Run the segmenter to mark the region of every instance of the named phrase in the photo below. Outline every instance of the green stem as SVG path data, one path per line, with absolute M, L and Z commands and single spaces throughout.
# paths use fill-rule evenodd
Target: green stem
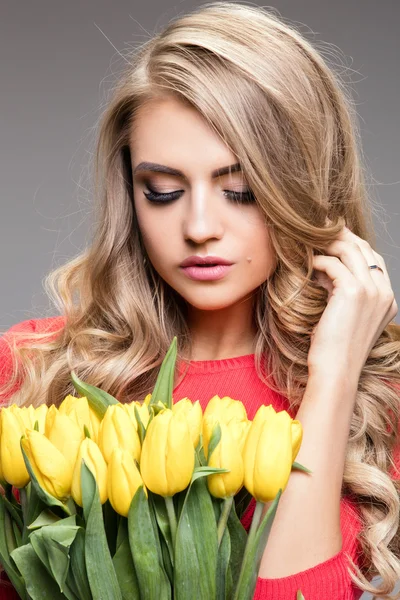
M 28 539 L 27 520 L 28 499 L 27 495 L 27 491 L 26 487 L 22 488 L 19 488 L 20 503 L 21 503 L 23 521 L 22 540 L 22 545 L 26 544 Z
M 165 502 L 170 526 L 173 547 L 175 550 L 175 544 L 177 528 L 177 521 L 173 501 L 173 497 L 169 496 L 170 497 L 164 497 Z
M 219 548 L 226 526 L 227 522 L 231 509 L 234 497 L 232 496 L 223 500 L 222 508 L 218 523 L 217 533 L 218 541 L 218 546 Z
M 257 532 L 258 527 L 261 519 L 264 506 L 264 502 L 257 501 L 250 528 L 243 556 L 239 577 L 237 581 L 236 589 L 232 600 L 239 600 L 238 593 L 241 586 L 241 582 L 246 568 L 247 557 L 249 550 L 253 544 L 254 538 Z

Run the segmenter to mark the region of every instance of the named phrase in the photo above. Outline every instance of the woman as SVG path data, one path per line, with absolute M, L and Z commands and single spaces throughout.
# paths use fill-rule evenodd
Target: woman
M 142 398 L 153 389 L 160 365 L 174 335 L 178 335 L 179 353 L 173 398 L 199 398 L 204 408 L 212 394 L 226 395 L 243 400 L 251 419 L 262 402 L 286 410 L 303 423 L 304 437 L 297 460 L 313 471 L 312 478 L 301 472 L 293 472 L 280 504 L 260 569 L 255 598 L 294 600 L 298 588 L 307 600 L 359 598 L 364 589 L 384 598 L 391 592 L 400 574 L 399 491 L 395 461 L 399 444 L 399 405 L 400 357 L 399 326 L 392 322 L 398 311 L 384 259 L 376 252 L 371 213 L 362 178 L 355 112 L 343 85 L 310 43 L 293 28 L 263 8 L 217 1 L 176 19 L 127 58 L 127 68 L 106 111 L 100 129 L 96 167 L 97 227 L 88 250 L 47 277 L 47 289 L 63 316 L 18 323 L 3 336 L 3 402 L 57 404 L 74 389 L 69 376 L 73 368 L 81 378 L 110 392 L 122 402 Z M 383 578 L 379 589 L 369 582 L 376 574 Z M 198 267 L 207 260 L 220 266 Z

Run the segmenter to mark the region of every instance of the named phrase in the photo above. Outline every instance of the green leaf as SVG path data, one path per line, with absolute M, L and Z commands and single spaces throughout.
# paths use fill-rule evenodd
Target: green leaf
M 204 466 L 199 466 L 201 467 L 196 467 L 193 472 L 191 483 L 202 477 L 218 473 L 226 473 L 230 471 L 228 469 Z
M 312 473 L 312 471 L 307 468 L 299 463 L 295 462 L 293 462 L 292 467 L 292 469 L 297 469 L 303 471 L 307 473 Z
M 40 513 L 40 514 L 31 524 L 27 526 L 27 529 L 32 530 L 48 525 L 52 525 L 59 521 L 60 517 L 56 515 L 48 509 L 46 509 Z
M 71 370 L 71 376 L 72 382 L 75 388 L 81 395 L 86 397 L 90 406 L 101 419 L 104 415 L 108 406 L 119 403 L 117 399 L 116 399 L 105 391 L 93 385 L 86 383 L 79 379 L 74 370 Z
M 175 551 L 174 578 L 174 584 L 175 600 L 193 600 L 193 590 L 196 590 L 196 600 L 209 600 L 216 596 L 216 572 L 218 543 L 217 538 L 217 525 L 212 502 L 205 479 L 201 478 L 192 483 L 187 493 L 178 522 Z
M 108 545 L 111 556 L 115 555 L 116 550 L 117 538 L 119 522 L 122 517 L 114 510 L 109 500 L 107 500 L 102 506 L 104 524 L 106 535 Z
M 200 434 L 200 437 L 199 442 L 196 448 L 196 455 L 200 466 L 206 466 L 207 464 L 207 460 L 204 451 L 202 438 L 202 434 Z
M 172 409 L 172 395 L 174 384 L 175 367 L 177 354 L 177 338 L 175 335 L 162 363 L 151 397 L 149 406 L 155 404 L 159 401 L 163 403 L 168 408 Z
M 20 573 L 11 559 L 10 561 L 10 553 L 7 545 L 6 526 L 6 520 L 9 516 L 5 506 L 3 494 L 0 494 L 0 562 L 6 572 L 14 587 L 17 591 L 21 598 L 26 599 L 25 585 Z
M 86 464 L 82 459 L 81 478 L 82 500 L 86 524 L 85 545 L 85 557 L 88 579 L 93 598 L 93 600 L 122 600 L 122 597 L 112 560 L 109 550 L 104 526 L 102 508 L 99 495 L 98 486 L 94 476 Z
M 298 589 L 297 593 L 296 600 L 305 600 L 305 599 L 300 589 L 299 591 Z
M 219 423 L 220 422 L 218 422 L 214 424 L 208 446 L 208 455 L 207 460 L 209 460 L 212 454 L 218 445 L 220 441 L 221 437 L 221 427 Z
M 31 484 L 35 491 L 39 499 L 44 503 L 49 506 L 56 506 L 62 509 L 62 511 L 69 515 L 71 514 L 69 509 L 67 505 L 63 503 L 59 500 L 51 495 L 45 490 L 41 487 L 36 477 L 29 460 L 21 443 L 20 445 L 25 463 L 26 467 L 31 479 Z M 21 436 L 21 441 L 24 437 L 26 436 Z
M 232 576 L 229 569 L 231 549 L 231 542 L 228 528 L 226 526 L 218 551 L 216 585 L 216 600 L 230 600 L 232 591 Z
M 10 554 L 17 546 L 16 539 L 14 533 L 14 531 L 12 525 L 12 519 L 7 510 L 5 514 L 4 524 L 7 543 L 7 547 Z
M 21 530 L 18 526 L 16 522 L 13 519 L 12 522 L 12 526 L 16 542 L 16 546 L 18 547 L 22 545 L 22 535 Z
M 29 543 L 14 550 L 11 555 L 24 579 L 27 591 L 31 600 L 62 600 L 67 598 L 64 594 L 60 592 L 58 584 L 50 575 L 41 561 L 30 543 Z M 22 598 L 28 598 L 25 594 Z
M 138 431 L 139 439 L 142 446 L 145 436 L 146 432 L 146 428 L 145 428 L 141 419 L 139 411 L 136 405 L 134 405 L 134 412 L 136 420 L 138 427 Z
M 230 570 L 232 578 L 233 588 L 236 587 L 241 565 L 247 540 L 247 533 L 240 520 L 236 512 L 235 504 L 233 505 L 228 518 L 227 527 L 229 531 L 231 544 L 230 566 Z
M 56 581 L 61 592 L 70 600 L 76 600 L 76 596 L 69 587 L 66 580 L 70 564 L 70 559 L 69 550 L 76 536 L 79 527 L 75 525 L 75 517 L 73 516 L 66 519 L 62 519 L 55 524 L 44 526 L 32 532 L 30 536 L 30 542 L 37 555 L 50 574 Z
M 171 564 L 172 567 L 174 560 L 174 554 L 169 520 L 165 502 L 164 498 L 161 496 L 150 492 L 149 497 L 149 501 L 152 504 L 158 527 L 166 544 L 169 553 Z
M 6 507 L 9 513 L 13 519 L 18 525 L 22 530 L 23 525 L 22 514 L 20 507 L 19 508 L 13 503 L 5 496 L 3 496 L 3 499 Z
M 70 569 L 68 582 L 72 577 L 76 587 L 79 591 L 80 596 L 80 600 L 92 600 L 92 596 L 87 575 L 85 560 L 85 530 L 81 527 L 80 527 L 73 543 L 70 549 Z
M 255 588 L 262 556 L 264 552 L 282 493 L 282 490 L 280 489 L 271 504 L 257 530 L 252 543 L 247 544 L 240 575 L 238 583 L 235 591 L 234 600 L 252 600 Z
M 123 517 L 120 522 L 118 530 L 118 543 L 117 550 L 113 558 L 113 564 L 122 594 L 123 600 L 140 600 L 140 593 L 139 586 L 135 569 L 129 544 L 128 525 L 127 519 Z
M 156 600 L 163 599 L 167 600 L 171 599 L 171 586 L 164 568 L 163 564 L 160 544 L 157 533 L 153 524 L 152 517 L 148 500 L 144 491 L 143 486 L 139 486 L 132 500 L 128 515 L 128 523 L 129 543 L 141 593 L 141 600 Z

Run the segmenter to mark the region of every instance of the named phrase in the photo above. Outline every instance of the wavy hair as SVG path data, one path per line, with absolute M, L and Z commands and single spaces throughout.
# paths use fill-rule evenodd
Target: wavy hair
M 169 94 L 197 110 L 237 157 L 267 225 L 277 260 L 275 272 L 254 293 L 254 317 L 257 327 L 255 353 L 257 373 L 269 387 L 286 396 L 292 409 L 300 405 L 308 377 L 307 360 L 311 335 L 327 304 L 327 292 L 312 279 L 312 255 L 323 250 L 336 238 L 344 223 L 375 249 L 372 200 L 368 197 L 355 107 L 345 83 L 320 50 L 289 23 L 272 10 L 236 2 L 212 2 L 171 20 L 161 31 L 127 54 L 125 69 L 101 118 L 94 164 L 95 229 L 89 246 L 72 260 L 46 275 L 45 290 L 65 320 L 56 332 L 24 334 L 24 345 L 13 343 L 14 372 L 3 393 L 19 380 L 21 387 L 10 399 L 20 405 L 57 404 L 74 389 L 69 374 L 73 368 L 82 379 L 108 391 L 122 402 L 142 398 L 153 389 L 160 365 L 174 335 L 178 336 L 178 360 L 190 360 L 191 342 L 185 302 L 158 274 L 147 259 L 134 209 L 129 134 L 141 105 Z M 361 374 L 347 449 L 342 493 L 351 495 L 360 508 L 363 527 L 359 537 L 365 563 L 359 568 L 352 563 L 351 578 L 361 589 L 387 599 L 400 575 L 399 484 L 388 471 L 395 466 L 392 453 L 399 444 L 400 327 L 393 322 L 386 327 L 372 349 Z M 376 574 L 383 578 L 379 589 L 368 581 Z

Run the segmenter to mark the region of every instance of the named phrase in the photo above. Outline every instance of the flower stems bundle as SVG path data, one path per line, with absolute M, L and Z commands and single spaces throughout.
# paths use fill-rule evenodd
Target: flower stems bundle
M 0 411 L 0 481 L 5 492 L 0 497 L 0 561 L 21 599 L 115 600 L 250 600 L 253 596 L 260 564 L 280 499 L 293 468 L 311 472 L 295 461 L 302 439 L 302 426 L 285 411 L 276 413 L 272 406 L 261 406 L 251 423 L 242 402 L 226 397 L 213 396 L 203 414 L 199 403 L 185 398 L 174 404 L 172 396 L 177 343 L 175 337 L 161 367 L 154 390 L 142 402 L 120 403 L 108 393 L 79 379 L 73 370 L 72 381 L 80 397 L 68 395 L 59 406 L 19 407 L 13 405 Z M 253 496 L 257 502 L 248 535 L 239 520 Z M 305 600 L 299 589 L 296 600 Z

